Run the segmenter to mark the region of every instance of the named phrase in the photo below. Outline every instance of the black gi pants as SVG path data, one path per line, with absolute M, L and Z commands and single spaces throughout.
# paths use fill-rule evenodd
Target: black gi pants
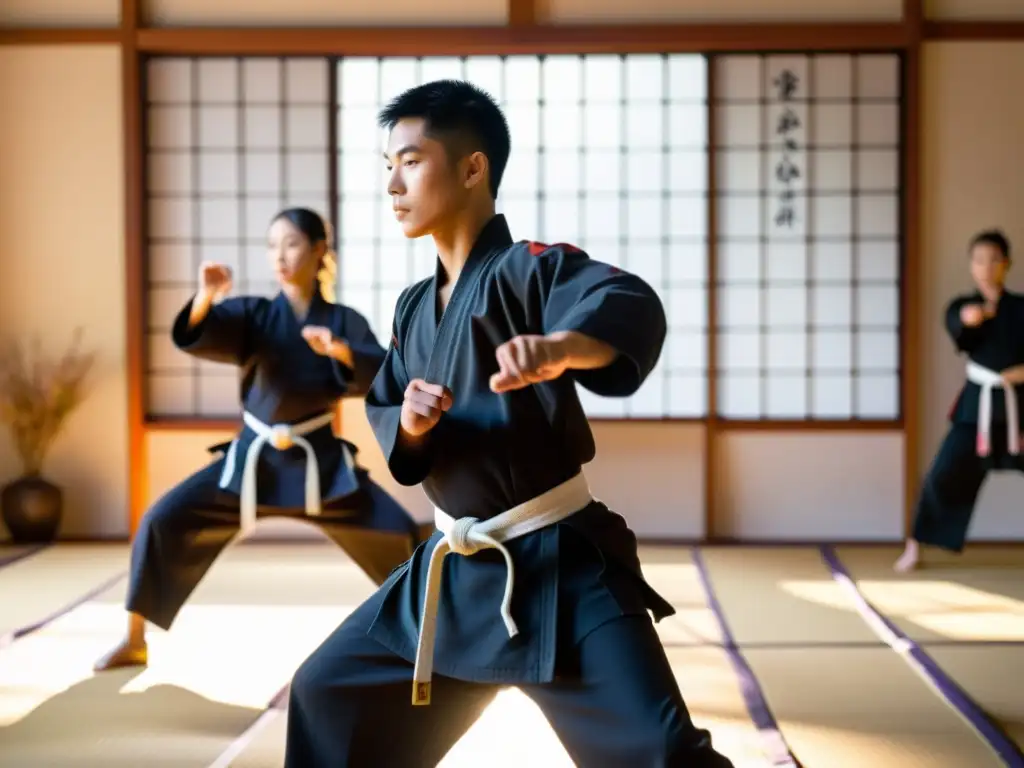
M 366 635 L 380 606 L 381 590 L 344 621 L 300 667 L 291 683 L 285 768 L 434 768 L 475 721 L 503 686 L 465 682 L 433 674 L 431 706 L 411 706 L 413 666 Z M 621 616 L 602 624 L 561 655 L 555 683 L 519 686 L 541 709 L 578 768 L 732 768 L 731 762 L 713 749 L 709 733 L 694 726 L 650 617 L 645 614 Z
M 953 424 L 939 449 L 923 482 L 916 507 L 912 537 L 921 544 L 932 545 L 953 552 L 961 552 L 964 548 L 967 534 L 978 496 L 989 470 L 1014 469 L 1024 472 L 1024 463 L 1007 452 L 1005 423 L 993 422 L 990 432 L 992 445 L 990 457 L 977 456 L 977 426 L 972 424 Z
M 130 580 L 126 608 L 163 629 L 169 629 L 180 609 L 229 542 L 239 533 L 240 507 L 239 497 L 218 487 L 221 471 L 220 464 L 211 464 L 170 490 L 149 509 L 141 520 L 131 551 Z M 260 506 L 257 511 L 258 518 L 291 517 L 317 524 L 378 585 L 382 584 L 390 572 L 410 556 L 417 542 L 417 526 L 404 509 L 360 470 L 360 491 L 346 498 L 324 503 L 320 516 L 305 516 L 305 510 Z

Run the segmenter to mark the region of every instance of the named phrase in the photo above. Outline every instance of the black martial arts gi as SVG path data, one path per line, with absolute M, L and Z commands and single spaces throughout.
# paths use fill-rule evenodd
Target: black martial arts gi
M 962 552 L 979 492 L 989 471 L 1013 469 L 1024 471 L 1019 436 L 1014 447 L 1010 443 L 1023 425 L 1019 407 L 1008 415 L 1006 390 L 997 386 L 992 389 L 989 429 L 985 429 L 982 385 L 968 378 L 950 412 L 951 426 L 924 480 L 917 504 L 912 537 L 917 541 L 955 552 Z M 967 355 L 969 368 L 979 366 L 994 374 L 1024 363 L 1024 297 L 1005 290 L 998 302 L 994 316 L 974 327 L 963 326 L 959 313 L 966 304 L 984 305 L 985 301 L 980 293 L 958 297 L 949 304 L 946 314 L 946 328 L 958 351 Z M 1019 405 L 1024 406 L 1024 385 L 1012 387 Z M 1017 425 L 1016 433 L 1007 427 L 1013 420 Z
M 417 527 L 406 511 L 355 464 L 356 446 L 334 436 L 330 417 L 341 398 L 364 395 L 386 355 L 365 319 L 351 308 L 327 302 L 316 292 L 304 321 L 297 318 L 285 296 L 230 298 L 212 307 L 203 322 L 189 330 L 190 300 L 176 317 L 171 334 L 176 346 L 197 358 L 239 366 L 241 398 L 247 421 L 232 442 L 210 448 L 224 455 L 165 494 L 144 514 L 133 545 L 127 609 L 167 630 L 186 600 L 225 547 L 240 531 L 245 505 L 254 517 L 286 516 L 317 524 L 378 585 L 410 555 L 417 540 Z M 280 450 L 267 441 L 251 461 L 252 495 L 245 493 L 246 463 L 258 435 L 252 425 L 264 430 L 274 425 L 297 425 L 315 418 L 321 423 L 302 437 L 315 455 L 313 464 L 300 442 Z M 314 352 L 300 334 L 304 325 L 325 326 L 350 345 L 354 360 L 353 368 Z M 319 500 L 306 488 L 313 479 L 318 480 Z
M 622 517 L 588 496 L 579 510 L 563 522 L 505 543 L 515 565 L 511 613 L 520 632 L 513 638 L 498 614 L 509 573 L 502 555 L 493 551 L 446 557 L 442 573 L 430 706 L 412 706 L 414 666 L 429 558 L 443 536 L 436 533 L 321 645 L 295 674 L 291 687 L 286 768 L 416 768 L 436 765 L 504 685 L 516 685 L 539 705 L 574 761 L 584 768 L 631 768 L 729 766 L 730 762 L 712 749 L 710 735 L 693 725 L 648 612 L 660 619 L 675 612 L 642 578 L 635 536 Z M 575 477 L 595 455 L 595 444 L 575 387 L 576 382 L 603 396 L 627 396 L 636 391 L 657 362 L 666 334 L 664 308 L 654 291 L 638 278 L 596 261 L 572 246 L 513 242 L 503 216 L 498 215 L 481 232 L 440 319 L 436 311 L 439 273 L 405 290 L 399 300 L 388 355 L 367 396 L 368 416 L 395 478 L 405 485 L 420 483 L 435 506 L 453 518 L 492 518 Z M 518 335 L 576 331 L 612 345 L 620 356 L 604 370 L 574 370 L 555 380 L 501 395 L 489 390 L 489 377 L 498 371 L 495 348 Z M 454 404 L 431 431 L 424 450 L 410 456 L 396 444 L 404 390 L 414 377 L 451 388 Z M 503 738 L 523 737 L 511 729 Z

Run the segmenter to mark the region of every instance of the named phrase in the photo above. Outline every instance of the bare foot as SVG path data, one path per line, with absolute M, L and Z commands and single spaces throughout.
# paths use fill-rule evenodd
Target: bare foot
M 96 672 L 128 667 L 147 666 L 148 662 L 148 648 L 144 641 L 141 645 L 125 640 L 108 653 L 99 659 L 93 667 Z
M 917 569 L 920 565 L 919 549 L 916 542 L 908 542 L 904 551 L 895 563 L 893 567 L 897 573 L 907 573 Z

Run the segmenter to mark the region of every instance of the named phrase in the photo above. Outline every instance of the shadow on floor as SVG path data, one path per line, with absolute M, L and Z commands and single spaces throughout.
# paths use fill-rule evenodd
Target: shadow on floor
M 108 672 L 91 677 L 48 699 L 20 720 L 0 729 L 0 768 L 60 768 L 64 766 L 79 768 L 189 768 L 208 765 L 259 716 L 261 710 L 215 702 L 175 685 L 158 685 L 141 692 L 121 693 L 121 689 L 142 672 L 139 668 Z

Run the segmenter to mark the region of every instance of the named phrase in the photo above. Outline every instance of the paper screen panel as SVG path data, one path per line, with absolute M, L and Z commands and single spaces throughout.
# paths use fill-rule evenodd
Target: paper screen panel
M 900 58 L 896 55 L 742 55 L 716 56 L 716 160 L 719 215 L 716 235 L 719 313 L 716 334 L 719 416 L 730 419 L 779 420 L 893 420 L 899 417 L 900 217 Z

